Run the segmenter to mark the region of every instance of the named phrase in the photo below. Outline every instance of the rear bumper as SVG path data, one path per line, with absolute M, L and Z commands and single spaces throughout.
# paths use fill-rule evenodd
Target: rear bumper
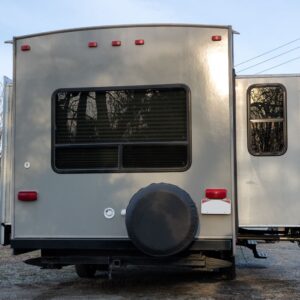
M 107 251 L 130 252 L 134 252 L 139 251 L 129 239 L 31 239 L 27 239 L 11 239 L 11 246 L 14 250 L 14 254 L 18 254 L 22 253 L 41 249 L 42 250 L 94 250 Z M 231 239 L 200 239 L 194 241 L 188 249 L 190 251 L 228 251 L 232 250 L 233 244 Z

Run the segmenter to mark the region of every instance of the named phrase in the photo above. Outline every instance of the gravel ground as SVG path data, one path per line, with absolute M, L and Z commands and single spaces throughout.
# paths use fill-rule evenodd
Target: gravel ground
M 260 244 L 259 248 L 269 253 L 269 259 L 254 259 L 251 252 L 244 248 L 238 248 L 237 263 L 237 278 L 232 281 L 221 280 L 217 273 L 195 272 L 188 272 L 180 270 L 142 269 L 131 268 L 126 271 L 113 272 L 113 279 L 109 280 L 101 273 L 97 274 L 96 278 L 91 280 L 78 278 L 72 266 L 58 270 L 44 270 L 24 264 L 22 260 L 37 256 L 38 252 L 17 256 L 12 256 L 9 247 L 0 247 L 0 299 L 122 299 L 258 299 L 300 299 L 300 250 L 296 244 L 288 243 L 281 243 L 277 244 Z

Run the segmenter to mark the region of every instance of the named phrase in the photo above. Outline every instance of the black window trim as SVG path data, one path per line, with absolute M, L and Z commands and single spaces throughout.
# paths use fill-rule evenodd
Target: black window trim
M 63 88 L 56 89 L 52 94 L 51 99 L 51 164 L 52 168 L 56 173 L 60 174 L 105 173 L 142 173 L 175 172 L 185 172 L 191 167 L 192 161 L 192 151 L 191 104 L 191 89 L 185 84 L 168 84 L 146 85 L 113 86 L 105 87 Z M 175 142 L 171 141 L 165 142 L 128 142 L 106 143 L 108 142 L 89 144 L 91 145 L 83 144 L 75 144 L 55 145 L 55 123 L 56 94 L 60 92 L 77 91 L 112 91 L 126 89 L 155 89 L 163 88 L 182 88 L 186 91 L 187 121 L 187 137 L 186 141 L 181 141 Z M 187 163 L 184 167 L 162 168 L 121 168 L 122 158 L 122 150 L 119 150 L 121 144 L 140 145 L 176 145 L 187 145 Z M 100 146 L 117 146 L 119 155 L 118 166 L 115 168 L 75 169 L 60 169 L 55 166 L 55 148 L 61 148 L 88 147 L 90 148 Z
M 283 84 L 279 83 L 263 83 L 259 84 L 253 84 L 248 87 L 247 92 L 247 145 L 248 151 L 252 156 L 261 157 L 265 157 L 280 156 L 284 155 L 287 151 L 288 147 L 287 124 L 287 92 L 286 88 Z M 279 121 L 283 123 L 283 129 L 284 147 L 281 152 L 273 152 L 257 153 L 252 151 L 251 146 L 250 135 L 251 137 L 250 114 L 250 104 L 251 90 L 254 88 L 260 88 L 263 87 L 278 87 L 282 88 L 284 96 L 283 103 L 283 119 L 276 119 L 279 120 L 275 122 L 279 122 Z M 268 120 L 269 122 L 273 122 L 275 120 L 269 119 Z M 258 122 L 267 122 L 264 120 L 260 121 L 255 121 Z

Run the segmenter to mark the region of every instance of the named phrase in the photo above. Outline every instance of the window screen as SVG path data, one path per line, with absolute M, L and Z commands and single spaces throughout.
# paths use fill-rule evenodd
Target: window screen
M 259 85 L 251 86 L 248 91 L 248 148 L 250 153 L 254 155 L 283 155 L 287 148 L 286 127 L 286 93 L 283 86 L 274 84 L 275 85 Z
M 164 169 L 175 170 L 187 168 L 189 162 L 188 95 L 186 88 L 179 86 L 169 87 L 130 88 L 116 89 L 92 89 L 60 90 L 54 93 L 53 98 L 54 103 L 53 150 L 53 163 L 56 171 L 84 172 L 121 171 L 147 170 L 151 171 Z

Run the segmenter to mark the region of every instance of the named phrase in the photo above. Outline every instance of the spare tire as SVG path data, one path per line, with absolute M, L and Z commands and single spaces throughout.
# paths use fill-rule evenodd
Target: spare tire
M 197 209 L 193 201 L 187 192 L 174 185 L 162 183 L 152 184 L 138 191 L 132 198 L 126 210 L 126 225 L 129 237 L 137 248 L 146 254 L 153 256 L 170 256 L 179 253 L 188 247 L 194 239 L 197 231 L 199 222 Z

